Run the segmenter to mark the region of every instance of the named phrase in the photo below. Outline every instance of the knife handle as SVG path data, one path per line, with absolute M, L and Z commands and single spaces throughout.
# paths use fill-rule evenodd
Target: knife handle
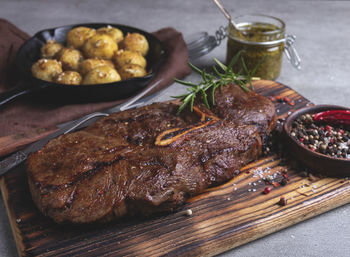
M 0 162 L 0 177 L 12 168 L 18 165 L 24 161 L 25 159 L 26 161 L 27 156 L 24 152 L 20 151 L 17 152 L 6 158 Z

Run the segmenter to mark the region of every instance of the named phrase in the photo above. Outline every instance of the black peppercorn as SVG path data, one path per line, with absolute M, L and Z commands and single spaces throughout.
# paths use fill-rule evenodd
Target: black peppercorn
M 319 121 L 315 122 L 313 119 L 313 115 L 306 114 L 303 115 L 292 123 L 292 130 L 290 135 L 300 142 L 300 144 L 304 146 L 313 151 L 332 156 L 339 158 L 350 158 L 350 135 L 349 126 L 324 124 L 326 122 Z M 284 182 L 280 183 L 283 184 Z
M 283 178 L 280 182 L 280 185 L 284 186 L 288 183 L 288 179 L 287 178 Z

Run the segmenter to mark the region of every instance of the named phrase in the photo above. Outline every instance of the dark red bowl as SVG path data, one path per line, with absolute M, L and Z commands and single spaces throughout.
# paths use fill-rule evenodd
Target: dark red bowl
M 287 149 L 300 161 L 313 171 L 322 173 L 328 176 L 339 177 L 346 177 L 350 176 L 350 159 L 330 157 L 326 155 L 316 152 L 312 151 L 307 148 L 303 146 L 294 138 L 290 134 L 292 127 L 292 123 L 299 117 L 304 114 L 312 114 L 328 110 L 348 110 L 350 109 L 342 106 L 330 105 L 317 105 L 315 106 L 307 107 L 296 111 L 289 116 L 286 120 L 284 124 L 283 131 L 283 136 L 287 145 Z

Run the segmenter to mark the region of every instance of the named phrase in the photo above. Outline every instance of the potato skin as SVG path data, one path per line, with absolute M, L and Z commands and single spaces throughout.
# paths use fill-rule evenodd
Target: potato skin
M 118 28 L 108 25 L 97 29 L 81 26 L 73 28 L 66 34 L 66 44 L 64 45 L 53 40 L 48 40 L 40 49 L 41 59 L 32 65 L 31 69 L 33 77 L 47 81 L 62 84 L 72 85 L 89 84 L 103 84 L 136 77 L 141 77 L 147 75 L 146 67 L 147 63 L 145 56 L 149 50 L 149 46 L 146 37 L 139 33 L 129 33 L 123 39 L 123 32 Z
M 118 72 L 114 69 L 106 65 L 104 66 L 100 66 L 92 70 L 86 74 L 82 82 L 82 84 L 86 85 L 97 84 L 101 84 L 114 82 L 122 80 Z
M 146 68 L 146 60 L 140 53 L 127 50 L 119 50 L 113 57 L 113 61 L 118 69 L 128 64 L 135 64 L 140 66 L 144 68 Z
M 67 71 L 68 70 L 72 70 L 77 71 L 79 66 L 79 63 L 83 60 L 83 56 L 81 52 L 79 50 L 71 48 L 64 48 L 57 54 L 57 58 L 62 64 L 62 66 L 63 70 Z
M 138 65 L 132 64 L 127 64 L 118 69 L 118 71 L 122 79 L 126 79 L 138 77 L 142 77 L 146 75 L 147 75 L 147 73 L 144 68 Z
M 117 28 L 110 26 L 106 26 L 108 27 L 102 27 L 98 29 L 97 28 L 97 33 L 100 34 L 104 34 L 108 35 L 113 38 L 113 40 L 117 43 L 119 43 L 122 39 L 123 41 L 123 32 Z
M 74 71 L 65 71 L 59 74 L 54 78 L 54 82 L 59 84 L 74 85 L 80 85 L 82 80 L 82 78 L 80 74 L 78 72 Z
M 142 56 L 146 56 L 148 52 L 149 48 L 149 45 L 147 39 L 142 35 L 138 33 L 128 33 L 124 39 L 120 42 L 120 48 L 122 49 L 139 52 Z
M 48 42 L 41 47 L 41 57 L 47 59 L 53 59 L 58 52 L 63 48 L 63 45 L 60 43 L 56 42 L 53 40 L 49 40 Z
M 54 78 L 55 77 L 63 71 L 62 68 L 61 63 L 56 60 L 52 59 L 41 59 L 32 65 L 31 70 L 33 76 L 39 79 L 47 81 L 52 82 Z
M 80 26 L 82 27 L 78 27 L 74 28 L 67 33 L 66 38 L 67 46 L 69 47 L 73 47 L 77 49 L 79 49 L 84 45 L 85 41 L 96 34 L 96 30 L 91 28 Z
M 111 59 L 115 53 L 116 52 L 118 51 L 118 46 L 116 42 L 109 36 L 105 34 L 96 34 L 96 35 L 88 39 L 85 43 L 83 47 L 83 51 L 84 55 L 88 58 L 96 58 Z
M 82 61 L 79 65 L 79 69 L 78 70 L 82 76 L 86 75 L 88 72 L 100 66 L 104 66 L 106 65 L 112 68 L 114 68 L 114 65 L 112 61 L 99 58 L 92 58 L 90 59 L 86 59 Z

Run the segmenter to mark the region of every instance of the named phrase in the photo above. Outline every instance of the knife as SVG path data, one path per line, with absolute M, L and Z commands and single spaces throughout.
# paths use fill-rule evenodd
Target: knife
M 66 134 L 74 130 L 74 129 L 82 127 L 86 122 L 94 118 L 104 116 L 109 116 L 110 114 L 126 110 L 141 105 L 140 104 L 131 105 L 136 102 L 144 96 L 161 83 L 162 79 L 160 79 L 153 83 L 150 87 L 133 97 L 129 100 L 121 104 L 111 108 L 105 110 L 100 112 L 95 112 L 84 116 L 78 119 L 64 124 L 60 129 L 44 138 L 30 145 L 24 149 L 17 152 L 11 155 L 0 162 L 0 177 L 4 174 L 27 159 L 28 155 L 33 152 L 37 151 L 43 147 L 46 143 L 62 134 Z M 155 94 L 155 95 L 146 101 L 141 104 L 144 105 L 153 101 L 159 94 Z

